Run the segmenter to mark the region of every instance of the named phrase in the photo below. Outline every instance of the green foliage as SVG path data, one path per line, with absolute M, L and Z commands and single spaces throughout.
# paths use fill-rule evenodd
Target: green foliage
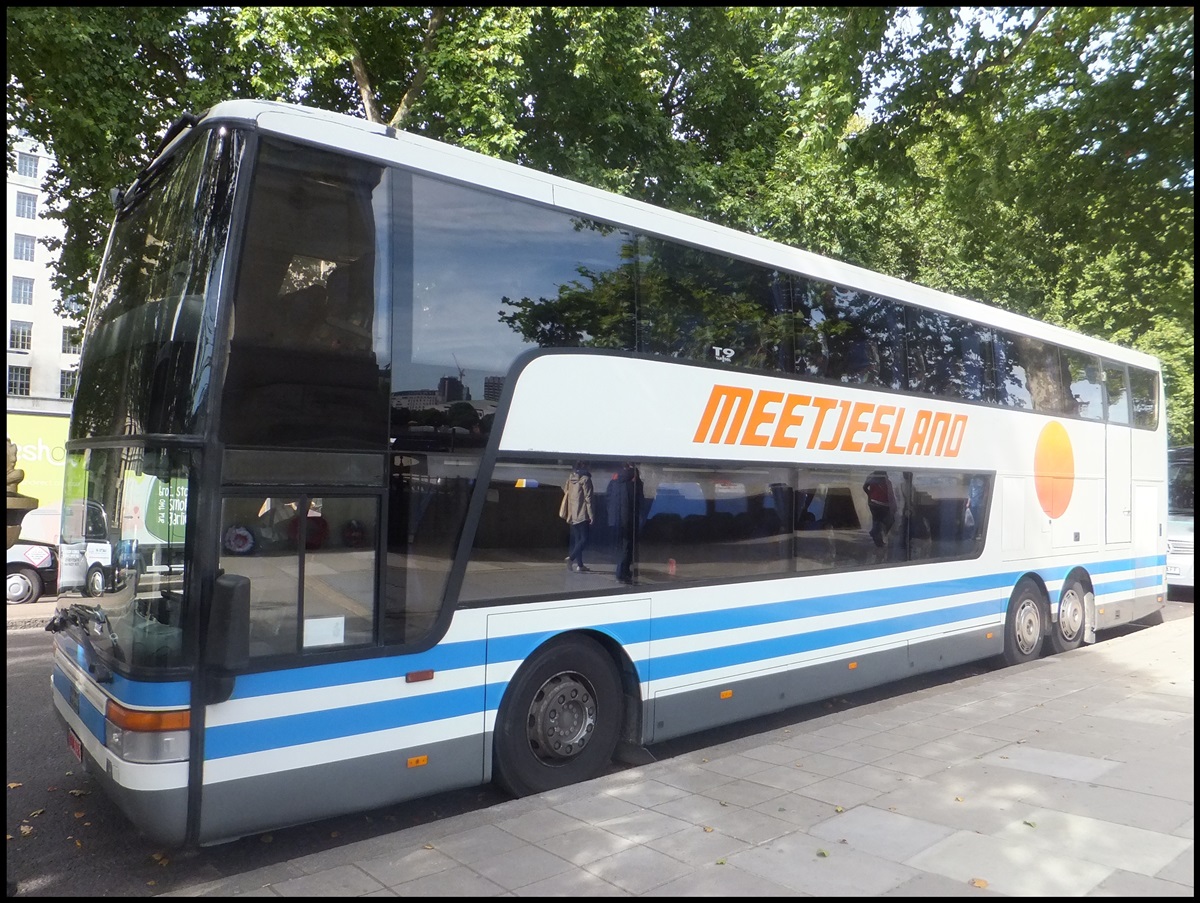
M 8 121 L 47 147 L 58 161 L 47 182 L 51 201 L 67 227 L 54 284 L 64 299 L 88 292 L 111 216 L 107 192 L 128 183 L 149 160 L 163 130 L 184 110 L 198 111 L 227 96 L 279 99 L 356 114 L 1133 346 L 1161 357 L 1166 371 L 1172 442 L 1191 441 L 1193 429 L 1194 143 L 1193 7 L 1125 7 L 9 7 Z M 618 284 L 597 285 L 585 272 L 556 299 L 508 301 L 512 325 L 567 343 L 625 327 Z M 608 298 L 605 324 L 584 323 L 583 295 Z M 764 348 L 772 330 L 760 323 Z

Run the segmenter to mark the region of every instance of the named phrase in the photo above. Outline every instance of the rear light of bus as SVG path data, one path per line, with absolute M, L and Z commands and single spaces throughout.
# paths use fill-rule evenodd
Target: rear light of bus
M 185 761 L 188 756 L 190 717 L 190 710 L 142 711 L 129 709 L 109 699 L 106 708 L 106 746 L 115 755 L 125 761 L 137 763 L 161 763 Z

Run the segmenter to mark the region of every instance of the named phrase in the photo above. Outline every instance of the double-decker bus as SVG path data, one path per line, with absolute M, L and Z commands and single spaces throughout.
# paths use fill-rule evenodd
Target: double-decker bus
M 352 117 L 268 102 L 229 101 L 172 126 L 153 162 L 116 200 L 117 210 L 87 323 L 68 443 L 64 511 L 95 504 L 107 513 L 118 575 L 87 600 L 64 590 L 54 621 L 53 702 L 73 751 L 142 831 L 165 844 L 205 844 L 491 781 L 522 796 L 600 775 L 624 743 L 634 747 L 989 656 L 1015 664 L 1091 642 L 1098 631 L 1158 612 L 1165 596 L 1166 441 L 1160 368 L 1152 357 L 1043 323 Z M 571 474 L 591 491 L 562 504 Z

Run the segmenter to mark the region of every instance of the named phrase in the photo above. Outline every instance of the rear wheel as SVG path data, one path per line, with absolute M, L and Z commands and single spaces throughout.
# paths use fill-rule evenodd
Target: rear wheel
M 32 568 L 19 566 L 11 568 L 7 573 L 7 585 L 6 589 L 8 605 L 36 603 L 43 592 L 43 582 L 39 574 Z
M 1005 623 L 1004 661 L 1011 666 L 1034 660 L 1039 656 L 1043 643 L 1044 626 L 1046 622 L 1046 602 L 1041 590 L 1031 578 L 1022 578 L 1016 586 L 1010 599 Z
M 1086 623 L 1085 590 L 1080 581 L 1072 579 L 1063 588 L 1059 604 L 1058 618 L 1051 628 L 1049 634 L 1051 650 L 1055 655 L 1077 648 L 1081 645 Z
M 623 702 L 619 676 L 612 660 L 598 644 L 584 637 L 554 643 L 543 649 L 521 667 L 507 689 L 493 732 L 495 781 L 514 796 L 526 796 L 596 777 L 611 763 L 619 734 Z

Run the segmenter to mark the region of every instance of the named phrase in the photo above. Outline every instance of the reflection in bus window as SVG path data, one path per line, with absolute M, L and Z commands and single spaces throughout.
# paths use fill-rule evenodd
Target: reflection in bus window
M 1069 376 L 1069 392 L 1076 415 L 1087 420 L 1104 420 L 1105 410 L 1102 376 L 1099 359 L 1094 356 L 1072 351 L 1064 350 L 1062 357 Z
M 1122 365 L 1106 361 L 1104 365 L 1104 383 L 1106 403 L 1106 418 L 1109 423 L 1126 425 L 1131 422 L 1131 415 L 1126 368 Z
M 359 645 L 373 641 L 376 572 L 377 502 L 374 498 L 280 496 L 227 497 L 222 504 L 221 553 L 220 566 L 226 574 L 246 577 L 250 590 L 250 654 L 254 658 L 288 655 L 338 646 Z

